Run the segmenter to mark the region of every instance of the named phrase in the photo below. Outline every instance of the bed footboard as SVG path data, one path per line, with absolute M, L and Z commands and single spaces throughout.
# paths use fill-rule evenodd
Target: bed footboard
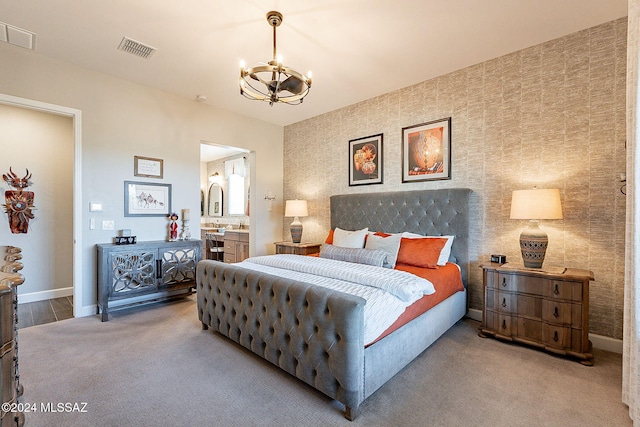
M 197 302 L 199 319 L 205 329 L 212 328 L 325 394 L 345 405 L 347 418 L 352 419 L 358 414 L 360 404 L 364 399 L 364 344 L 363 340 L 364 316 L 364 299 L 324 288 L 277 277 L 210 260 L 199 261 L 197 269 Z

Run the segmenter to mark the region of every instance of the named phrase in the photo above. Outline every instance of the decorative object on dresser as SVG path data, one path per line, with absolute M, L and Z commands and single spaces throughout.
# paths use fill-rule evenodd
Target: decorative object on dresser
M 548 243 L 548 238 L 546 233 L 539 228 L 538 220 L 545 219 L 562 219 L 562 212 L 559 189 L 537 189 L 535 188 L 531 190 L 514 190 L 512 196 L 510 219 L 530 219 L 528 228 L 523 231 L 520 236 L 520 246 L 525 268 L 542 268 L 543 263 Z
M 181 235 L 181 240 L 190 240 L 191 238 L 191 234 L 189 228 L 190 214 L 190 210 L 188 209 L 182 209 L 182 215 L 183 227 Z
M 201 257 L 201 242 L 197 240 L 171 242 L 159 241 L 140 242 L 134 245 L 97 244 L 98 267 L 98 306 L 103 322 L 109 320 L 109 312 L 115 310 L 129 307 L 140 304 L 191 294 L 195 288 L 195 268 Z
M 349 141 L 349 186 L 357 185 L 378 184 L 383 183 L 383 173 L 382 169 L 383 165 L 382 157 L 383 153 L 383 134 L 378 134 Z
M 1 342 L 0 359 L 0 391 L 2 398 L 2 405 L 0 425 L 5 426 L 21 427 L 24 423 L 24 413 L 17 408 L 18 399 L 23 393 L 23 388 L 19 381 L 18 354 L 17 307 L 18 302 L 17 287 L 24 282 L 24 276 L 18 272 L 24 267 L 20 261 L 22 257 L 20 248 L 12 246 L 0 246 L 0 253 L 2 257 L 0 264 L 0 338 Z
M 224 232 L 224 263 L 233 263 L 242 261 L 249 257 L 249 231 L 234 231 L 228 230 Z
M 294 217 L 294 219 L 290 226 L 290 230 L 293 243 L 300 243 L 303 229 L 302 223 L 299 221 L 299 217 L 304 217 L 308 216 L 307 200 L 295 200 L 287 200 L 285 206 L 285 217 Z
M 578 358 L 582 364 L 591 366 L 593 362 L 592 345 L 588 338 L 589 328 L 589 282 L 594 280 L 592 271 L 571 268 L 551 267 L 545 270 L 534 270 L 510 264 L 482 264 L 484 296 L 483 319 L 479 335 L 483 337 L 492 336 L 498 338 L 522 343 L 537 347 L 553 353 Z
M 276 254 L 287 254 L 306 255 L 319 253 L 320 251 L 321 244 L 313 243 L 304 243 L 282 242 L 275 242 L 276 250 Z
M 169 226 L 169 241 L 177 241 L 178 239 L 178 225 L 176 221 L 178 220 L 178 215 L 175 213 L 171 213 L 168 217 L 170 221 Z

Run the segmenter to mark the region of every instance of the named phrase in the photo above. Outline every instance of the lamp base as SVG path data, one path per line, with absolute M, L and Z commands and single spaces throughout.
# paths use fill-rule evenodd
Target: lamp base
M 300 243 L 303 229 L 302 224 L 296 216 L 290 227 L 290 230 L 293 244 L 294 243 Z
M 538 221 L 535 220 L 531 220 L 528 228 L 523 231 L 520 236 L 520 244 L 521 252 L 525 268 L 532 268 L 541 269 L 543 264 L 548 244 L 548 237 L 546 233 L 538 227 Z

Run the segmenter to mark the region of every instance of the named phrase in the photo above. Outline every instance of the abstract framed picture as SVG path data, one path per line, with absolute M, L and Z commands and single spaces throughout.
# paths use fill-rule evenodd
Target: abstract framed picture
M 171 184 L 163 184 L 142 182 L 124 181 L 124 217 L 154 216 L 168 216 L 171 212 Z
M 407 182 L 451 179 L 451 117 L 443 119 L 402 128 L 402 183 Z
M 352 140 L 349 141 L 349 186 L 375 184 L 383 184 L 383 133 L 369 136 Z

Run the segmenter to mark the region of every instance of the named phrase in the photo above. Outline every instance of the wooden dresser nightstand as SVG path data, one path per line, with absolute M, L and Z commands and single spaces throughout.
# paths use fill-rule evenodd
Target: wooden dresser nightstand
M 311 243 L 304 243 L 282 242 L 275 242 L 276 250 L 276 254 L 288 254 L 307 255 L 317 253 L 321 252 L 320 251 L 321 244 Z
M 592 271 L 568 268 L 552 267 L 545 270 L 536 270 L 510 264 L 500 264 L 492 263 L 482 265 L 484 294 L 483 319 L 479 335 L 483 337 L 492 336 L 498 338 L 528 344 L 558 354 L 578 358 L 582 364 L 591 366 L 593 362 L 592 345 L 588 338 L 589 302 L 589 282 L 594 280 Z

